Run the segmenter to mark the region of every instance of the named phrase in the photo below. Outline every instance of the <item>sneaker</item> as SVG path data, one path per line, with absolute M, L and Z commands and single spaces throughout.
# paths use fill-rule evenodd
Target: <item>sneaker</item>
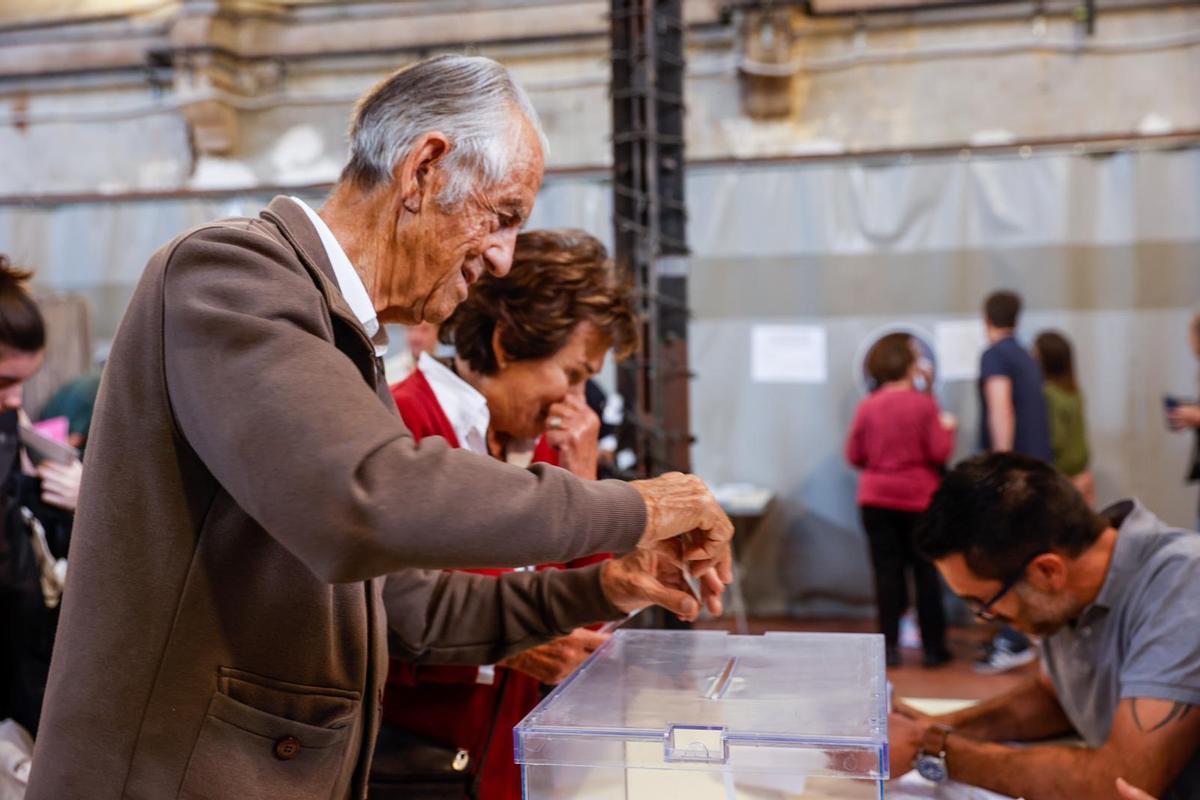
M 988 647 L 987 652 L 973 663 L 973 669 L 979 674 L 999 674 L 1019 667 L 1034 661 L 1037 657 L 1036 647 L 1029 646 L 1015 652 L 1001 646 Z

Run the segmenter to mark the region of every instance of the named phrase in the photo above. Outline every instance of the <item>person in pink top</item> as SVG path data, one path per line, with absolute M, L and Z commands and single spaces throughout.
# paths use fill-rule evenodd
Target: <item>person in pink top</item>
M 872 556 L 879 624 L 885 639 L 888 666 L 900 666 L 899 622 L 908 605 L 907 570 L 912 570 L 926 667 L 940 666 L 952 659 L 945 645 L 945 620 L 939 578 L 933 565 L 919 556 L 913 545 L 914 530 L 921 513 L 927 508 L 940 481 L 940 472 L 953 450 L 957 423 L 953 416 L 940 410 L 930 392 L 916 389 L 918 377 L 924 377 L 924 386 L 932 386 L 931 376 L 922 369 L 911 335 L 895 332 L 880 339 L 867 354 L 866 369 L 877 388 L 858 406 L 846 445 L 846 459 L 862 472 L 857 496 Z

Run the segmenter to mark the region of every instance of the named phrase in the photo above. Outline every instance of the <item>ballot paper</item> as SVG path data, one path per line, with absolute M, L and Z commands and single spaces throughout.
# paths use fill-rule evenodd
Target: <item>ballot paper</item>
M 1008 796 L 999 794 L 977 787 L 952 781 L 939 784 L 928 781 L 913 771 L 888 784 L 886 791 L 889 800 L 1014 800 Z

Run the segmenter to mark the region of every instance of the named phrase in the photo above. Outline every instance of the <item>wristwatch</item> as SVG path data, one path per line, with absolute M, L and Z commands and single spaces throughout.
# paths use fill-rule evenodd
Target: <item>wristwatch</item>
M 949 777 L 946 761 L 946 745 L 947 739 L 952 730 L 950 726 L 940 723 L 933 723 L 926 730 L 922 740 L 921 747 L 914 764 L 915 768 L 922 777 L 932 782 L 939 783 L 945 782 Z

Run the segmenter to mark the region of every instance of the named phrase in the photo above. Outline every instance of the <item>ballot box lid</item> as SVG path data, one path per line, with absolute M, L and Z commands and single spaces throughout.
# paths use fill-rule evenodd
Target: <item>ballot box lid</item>
M 718 631 L 620 630 L 520 723 L 514 731 L 517 761 L 524 765 L 702 770 L 728 772 L 755 772 L 877 780 L 886 778 L 888 696 L 882 635 L 771 633 L 759 636 L 733 635 Z

